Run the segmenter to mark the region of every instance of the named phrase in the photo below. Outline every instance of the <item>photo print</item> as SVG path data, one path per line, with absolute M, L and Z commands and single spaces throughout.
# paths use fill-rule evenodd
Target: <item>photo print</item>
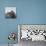
M 5 7 L 5 18 L 14 18 L 12 19 L 16 18 L 16 7 Z

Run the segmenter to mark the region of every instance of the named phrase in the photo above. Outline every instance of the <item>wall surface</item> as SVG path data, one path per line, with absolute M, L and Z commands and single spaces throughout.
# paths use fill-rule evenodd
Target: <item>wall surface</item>
M 17 35 L 18 30 L 17 29 L 17 25 L 20 24 L 46 24 L 46 0 L 0 0 L 0 44 L 7 44 L 8 43 L 8 39 L 7 39 L 9 32 L 16 32 Z M 17 18 L 15 19 L 6 19 L 5 16 L 5 12 L 4 8 L 8 6 L 8 7 L 12 6 L 10 7 L 16 7 L 16 11 L 17 13 L 16 12 Z M 17 38 L 16 41 L 17 43 Z

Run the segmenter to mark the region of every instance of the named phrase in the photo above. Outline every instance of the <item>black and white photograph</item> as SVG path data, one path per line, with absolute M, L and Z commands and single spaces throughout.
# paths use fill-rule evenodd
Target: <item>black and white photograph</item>
M 12 19 L 16 18 L 16 7 L 5 7 L 5 18 L 9 18 L 7 19 L 12 18 Z
M 40 46 L 40 42 L 42 44 L 44 42 L 46 42 L 46 25 L 35 25 L 25 24 L 21 24 L 19 25 L 18 26 L 18 30 L 19 36 L 18 34 L 20 45 L 21 46 L 31 46 L 32 44 L 35 45 L 33 44 L 38 44 L 38 42 Z

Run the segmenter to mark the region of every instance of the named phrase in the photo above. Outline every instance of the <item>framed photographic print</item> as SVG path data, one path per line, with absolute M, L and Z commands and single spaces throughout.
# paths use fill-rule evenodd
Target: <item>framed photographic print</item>
M 34 24 L 30 25 L 32 24 L 29 25 L 25 24 L 21 25 L 22 24 L 18 25 L 18 34 L 21 34 L 17 36 L 19 37 L 19 41 L 24 40 L 22 39 L 26 40 L 37 41 L 46 41 L 46 25 L 32 25 Z
M 16 7 L 5 7 L 5 18 L 13 18 L 11 19 L 16 18 Z

